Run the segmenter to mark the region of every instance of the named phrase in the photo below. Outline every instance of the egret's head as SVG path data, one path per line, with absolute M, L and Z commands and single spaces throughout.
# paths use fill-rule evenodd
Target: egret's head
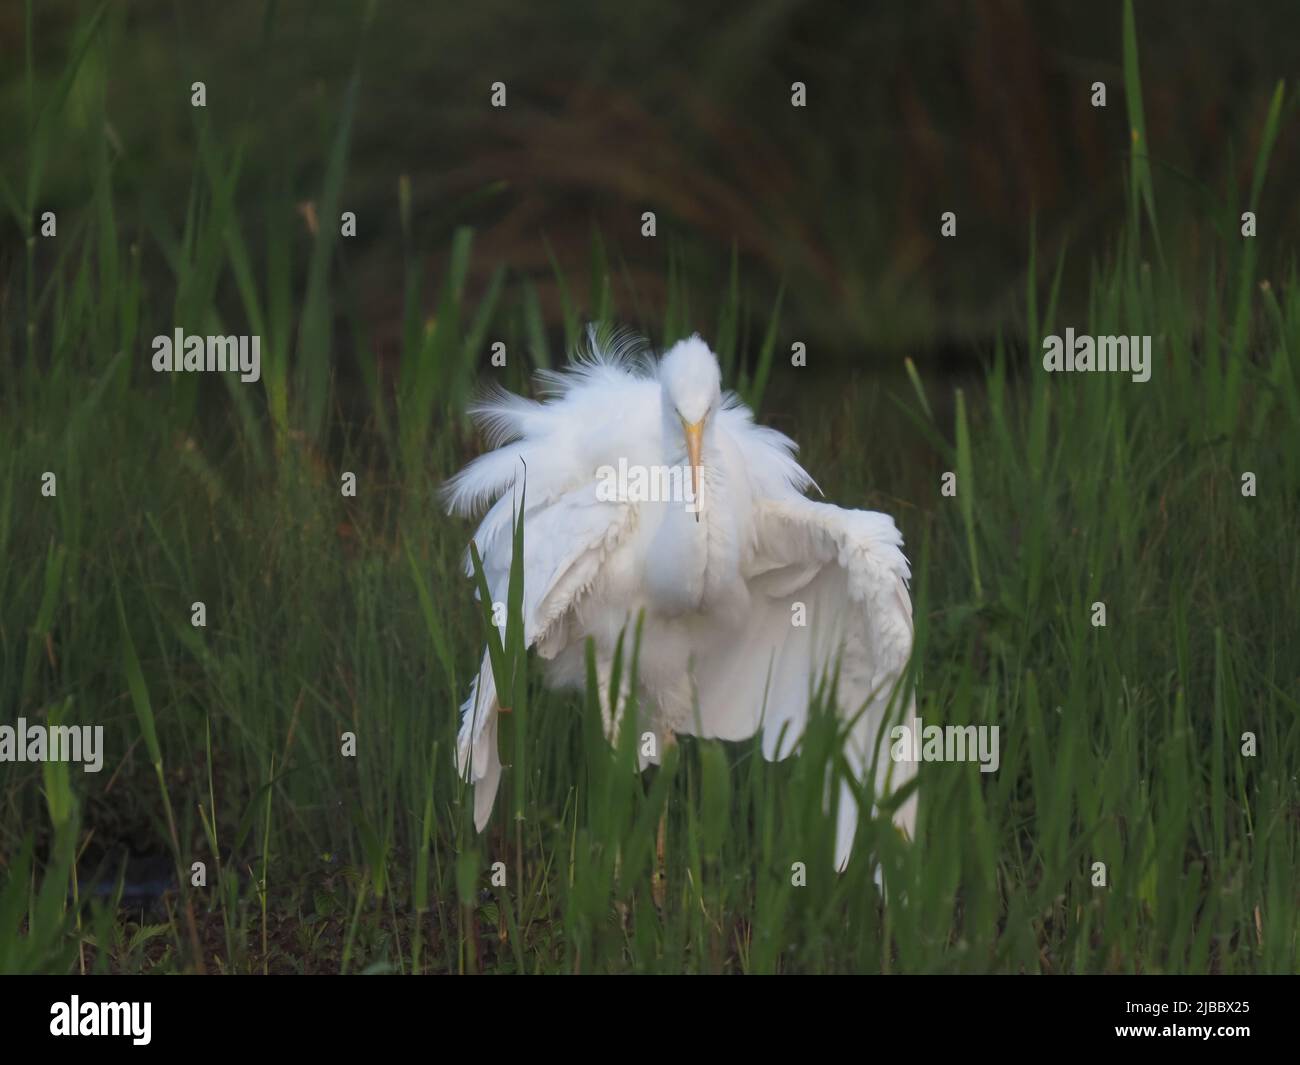
M 699 500 L 699 483 L 703 438 L 708 421 L 716 412 L 721 402 L 721 375 L 717 358 L 697 334 L 677 343 L 665 353 L 659 364 L 658 373 L 663 395 L 664 412 L 669 432 L 680 431 L 692 471 L 692 486 L 695 498 Z
M 659 364 L 658 375 L 669 412 L 674 414 L 685 424 L 703 424 L 721 400 L 721 375 L 717 358 L 697 334 L 678 342 L 664 354 Z

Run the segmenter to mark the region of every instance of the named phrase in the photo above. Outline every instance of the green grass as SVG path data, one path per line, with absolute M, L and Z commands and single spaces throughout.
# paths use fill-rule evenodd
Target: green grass
M 1045 280 L 1031 262 L 1023 340 L 998 341 L 980 378 L 957 392 L 916 372 L 822 383 L 789 366 L 777 307 L 761 336 L 747 334 L 735 264 L 719 322 L 692 317 L 690 280 L 672 251 L 659 343 L 700 327 L 718 347 L 729 374 L 804 444 L 803 460 L 833 501 L 894 512 L 913 559 L 919 713 L 929 723 L 999 725 L 1002 766 L 923 765 L 919 841 L 904 847 L 884 820 L 864 824 L 849 872 L 834 876 L 822 790 L 834 725 L 816 714 L 801 757 L 770 766 L 753 745 L 684 740 L 660 770 L 636 776 L 630 734 L 612 751 L 601 734 L 595 698 L 547 694 L 510 628 L 498 658 L 516 706 L 503 730 L 504 786 L 487 833 L 473 833 L 469 793 L 452 768 L 458 708 L 479 661 L 486 631 L 461 564 L 471 529 L 438 513 L 436 487 L 479 447 L 462 412 L 499 337 L 508 343 L 507 385 L 562 357 L 532 298 L 507 301 L 498 282 L 472 303 L 464 285 L 474 234 L 462 228 L 441 255 L 434 302 L 428 303 L 404 188 L 395 189 L 407 275 L 397 367 L 375 354 L 336 238 L 304 239 L 288 192 L 259 190 L 260 223 L 240 216 L 241 151 L 200 118 L 194 129 L 193 183 L 186 217 L 127 227 L 105 138 L 79 133 L 88 161 L 86 206 L 49 241 L 38 236 L 41 174 L 65 92 L 96 39 L 92 23 L 62 82 L 31 109 L 27 152 L 3 172 L 10 225 L 28 242 L 0 318 L 0 715 L 106 726 L 105 771 L 0 762 L 0 969 L 6 971 L 777 972 L 1293 972 L 1300 968 L 1300 625 L 1300 291 L 1293 262 L 1268 279 L 1229 199 L 1214 220 L 1222 239 L 1208 276 L 1188 281 L 1157 252 L 1159 175 L 1134 151 L 1127 218 L 1115 220 L 1111 255 L 1093 265 L 1085 320 L 1057 319 L 1063 254 Z M 263 380 L 254 386 L 149 371 L 149 338 L 180 324 L 189 332 L 255 332 L 263 337 Z M 1043 374 L 1037 338 L 1064 329 L 1155 336 L 1153 378 Z M 180 885 L 154 912 L 102 902 L 85 891 L 119 845 L 169 859 Z M 591 307 L 564 296 L 564 344 L 588 321 L 637 317 L 613 251 L 593 241 Z M 347 182 L 350 89 L 315 189 L 324 220 Z M 1296 111 L 1280 87 L 1268 114 L 1249 202 L 1257 202 L 1272 142 Z M 1124 47 L 1133 129 L 1142 129 L 1131 18 Z M 655 900 L 655 825 L 667 811 L 667 885 Z M 878 860 L 898 894 L 885 908 L 871 881 Z M 939 494 L 943 472 L 958 473 L 957 499 Z M 191 627 L 193 602 L 206 603 L 207 628 Z M 194 861 L 207 863 L 207 886 L 190 885 Z M 807 886 L 791 886 L 792 863 L 806 863 Z M 1092 627 L 1092 603 L 1106 603 L 1107 626 Z M 57 474 L 57 496 L 41 495 L 44 472 Z M 1259 478 L 1254 498 L 1241 495 L 1244 471 Z M 347 471 L 358 476 L 355 499 L 339 491 Z M 1106 863 L 1107 886 L 1093 887 L 1093 862 Z M 1258 755 L 1241 756 L 1243 733 L 1256 735 Z

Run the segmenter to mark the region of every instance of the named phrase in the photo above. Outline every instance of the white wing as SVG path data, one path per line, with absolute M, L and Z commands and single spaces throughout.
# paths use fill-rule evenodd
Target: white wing
M 729 636 L 696 662 L 694 671 L 702 727 L 707 735 L 739 740 L 761 730 L 765 758 L 785 758 L 795 748 L 806 724 L 811 691 L 838 665 L 838 699 L 841 716 L 856 720 L 848 735 L 845 759 L 860 781 L 878 754 L 875 795 L 886 797 L 915 775 L 915 763 L 891 761 L 888 729 L 899 723 L 915 727 L 913 700 L 895 696 L 895 688 L 911 652 L 913 619 L 906 583 L 910 575 L 897 528 L 888 514 L 839 508 L 790 495 L 755 503 L 753 557 L 748 572 L 751 600 L 745 632 Z M 846 866 L 856 828 L 857 806 L 847 782 L 841 787 L 836 840 L 836 867 Z M 895 814 L 895 822 L 911 836 L 915 832 L 916 798 L 912 794 Z
M 635 511 L 631 505 L 598 500 L 594 483 L 538 507 L 526 507 L 524 522 L 524 630 L 526 646 L 549 658 L 567 643 L 566 623 L 570 610 L 595 582 L 609 553 L 616 548 L 632 525 Z M 499 783 L 501 766 L 497 745 L 497 717 L 500 705 L 487 652 L 462 709 L 456 764 L 461 775 L 475 785 L 475 825 L 481 831 L 489 818 Z M 513 545 L 507 524 L 503 532 L 497 529 L 476 538 L 493 602 L 506 602 Z
M 634 524 L 635 506 L 597 499 L 597 469 L 624 456 L 653 453 L 659 444 L 658 385 L 632 364 L 626 343 L 602 353 L 593 341 L 592 355 L 560 374 L 542 375 L 554 398 L 545 404 L 501 392 L 480 403 L 473 411 L 492 443 L 502 445 L 476 459 L 447 483 L 444 492 L 450 511 L 467 514 L 494 500 L 474 535 L 493 602 L 506 602 L 513 546 L 512 523 L 522 488 L 524 496 L 524 624 L 526 645 L 549 659 L 567 643 L 566 623 L 569 613 L 597 579 L 603 564 Z M 490 816 L 502 768 L 497 751 L 497 717 L 500 707 L 487 652 L 462 710 L 456 757 L 457 770 L 475 785 L 475 824 L 481 831 Z

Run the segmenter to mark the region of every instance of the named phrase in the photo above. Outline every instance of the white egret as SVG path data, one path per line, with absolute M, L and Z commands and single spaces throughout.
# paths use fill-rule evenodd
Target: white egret
M 607 693 L 616 640 L 645 611 L 639 662 L 639 723 L 659 736 L 656 752 L 677 733 L 739 741 L 760 731 L 767 759 L 782 759 L 795 750 L 807 720 L 810 696 L 819 679 L 838 665 L 838 712 L 849 722 L 844 759 L 860 781 L 876 756 L 875 795 L 886 797 L 915 775 L 915 762 L 893 760 L 887 726 L 916 724 L 913 700 L 892 697 L 911 650 L 912 621 L 901 535 L 888 514 L 842 508 L 804 498 L 813 481 L 794 459 L 794 441 L 756 423 L 736 395 L 722 392 L 718 359 L 697 335 L 677 343 L 656 363 L 619 341 L 602 350 L 593 333 L 591 351 L 563 371 L 540 374 L 544 402 L 498 391 L 473 409 L 494 449 L 473 461 L 443 489 L 450 512 L 467 515 L 491 504 L 474 536 L 494 602 L 505 602 L 511 560 L 516 481 L 526 476 L 523 615 L 525 642 L 546 660 L 549 685 L 583 687 L 586 639 L 593 636 L 603 699 Z M 499 706 L 487 653 L 463 710 L 456 760 L 459 771 L 475 785 L 475 824 L 481 832 L 493 807 L 501 770 L 496 737 Z M 844 781 L 838 809 L 835 860 L 841 870 L 848 860 L 859 814 L 852 788 Z M 915 792 L 894 813 L 894 822 L 909 838 L 915 830 Z M 647 485 L 682 485 L 682 498 L 665 499 Z M 605 709 L 607 733 L 612 739 L 618 724 Z M 628 482 L 610 489 L 612 470 Z M 638 476 L 643 490 L 627 489 Z

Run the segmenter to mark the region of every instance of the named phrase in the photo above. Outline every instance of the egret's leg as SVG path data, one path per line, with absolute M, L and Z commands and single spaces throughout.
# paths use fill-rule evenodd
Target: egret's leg
M 662 909 L 666 899 L 667 878 L 666 871 L 666 830 L 667 810 L 666 806 L 658 822 L 656 844 L 656 865 L 652 885 L 652 896 L 656 906 Z M 665 729 L 663 741 L 664 753 L 669 748 L 676 745 L 675 733 L 670 729 Z

